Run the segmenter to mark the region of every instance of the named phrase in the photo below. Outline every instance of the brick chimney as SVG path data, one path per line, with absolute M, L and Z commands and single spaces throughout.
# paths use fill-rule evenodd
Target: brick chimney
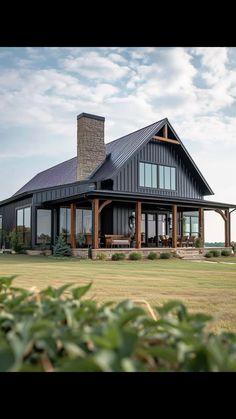
M 102 163 L 106 156 L 106 152 L 104 140 L 104 124 L 105 118 L 100 116 L 85 113 L 81 113 L 81 114 L 77 116 L 77 179 L 78 181 L 87 179 L 92 173 L 98 165 Z

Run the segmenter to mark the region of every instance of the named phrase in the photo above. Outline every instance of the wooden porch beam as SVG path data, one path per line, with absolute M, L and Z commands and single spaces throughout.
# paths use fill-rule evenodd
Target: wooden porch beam
M 226 222 L 226 216 L 222 210 L 220 209 L 215 209 L 214 211 L 221 215 L 224 221 Z
M 178 141 L 171 139 L 158 136 L 153 136 L 152 139 L 155 140 L 166 142 L 178 145 L 180 145 L 180 143 Z
M 141 248 L 141 202 L 139 201 L 136 202 L 135 213 L 135 235 L 136 247 L 137 249 Z
M 98 212 L 100 214 L 104 207 L 108 205 L 113 201 L 111 200 L 107 200 L 103 202 L 100 206 Z
M 76 205 L 75 203 L 71 203 L 70 207 L 71 211 L 71 217 L 70 222 L 71 220 L 70 227 L 70 238 L 71 248 L 76 248 L 76 236 L 75 226 L 76 214 Z
M 166 123 L 163 128 L 163 136 L 164 138 L 168 138 L 168 128 Z
M 172 205 L 172 247 L 175 248 L 177 247 L 177 205 Z
M 203 243 L 203 247 L 204 245 L 205 238 L 204 235 L 204 210 L 203 208 L 199 208 L 198 213 L 199 211 L 199 237 L 202 241 Z
M 92 200 L 92 245 L 93 249 L 98 249 L 99 245 L 98 228 L 99 230 L 99 199 L 96 198 Z
M 225 219 L 226 217 L 225 222 L 225 247 L 229 247 L 230 245 L 231 240 L 230 239 L 230 216 L 229 209 L 226 209 L 225 212 Z

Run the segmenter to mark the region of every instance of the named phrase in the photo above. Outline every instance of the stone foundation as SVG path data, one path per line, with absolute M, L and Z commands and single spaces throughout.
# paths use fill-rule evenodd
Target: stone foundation
M 26 250 L 26 252 L 28 255 L 35 256 L 45 255 L 48 256 L 52 255 L 52 251 L 50 250 L 44 250 L 46 251 L 38 250 Z
M 75 249 L 71 249 L 72 253 L 72 256 L 77 257 L 84 259 L 90 258 L 89 257 L 89 253 L 90 249 L 86 248 L 73 248 Z
M 91 249 L 91 256 L 93 260 L 99 259 L 97 255 L 101 254 L 101 253 L 105 254 L 105 260 L 111 260 L 113 253 L 125 253 L 125 259 L 129 258 L 130 253 L 134 252 L 141 253 L 143 259 L 147 259 L 149 252 L 155 252 L 159 258 L 161 253 L 171 253 L 171 257 L 178 257 L 178 251 L 180 251 L 190 255 L 197 252 L 201 255 L 204 256 L 208 251 L 213 250 L 227 250 L 231 251 L 233 249 L 230 247 L 220 247 L 214 248 L 216 247 L 200 248 L 185 247 L 183 248 L 143 248 L 139 249 L 133 248 L 109 248 L 95 249 Z

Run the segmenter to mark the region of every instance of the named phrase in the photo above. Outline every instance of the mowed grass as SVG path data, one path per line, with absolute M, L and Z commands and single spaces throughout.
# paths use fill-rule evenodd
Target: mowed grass
M 72 282 L 77 286 L 86 284 L 92 281 L 93 285 L 87 296 L 101 303 L 109 301 L 119 302 L 124 299 L 141 300 L 146 300 L 154 307 L 159 305 L 171 299 L 177 299 L 186 304 L 190 312 L 205 312 L 214 316 L 214 321 L 210 324 L 210 329 L 215 332 L 223 329 L 229 331 L 236 332 L 236 257 L 224 258 L 215 258 L 213 264 L 211 259 L 208 263 L 202 262 L 185 261 L 176 259 L 149 261 L 103 261 L 81 260 L 73 258 L 59 260 L 52 257 L 19 255 L 0 255 L 0 276 L 18 275 L 13 284 L 24 288 L 36 287 L 40 289 L 50 286 L 58 287 L 65 283 Z

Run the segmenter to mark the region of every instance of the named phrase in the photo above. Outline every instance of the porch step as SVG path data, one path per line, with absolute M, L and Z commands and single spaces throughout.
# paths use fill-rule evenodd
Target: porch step
M 186 260 L 200 260 L 204 259 L 204 258 L 203 254 L 199 253 L 199 250 L 195 249 L 180 249 L 182 250 L 178 250 L 176 253 L 181 259 Z

